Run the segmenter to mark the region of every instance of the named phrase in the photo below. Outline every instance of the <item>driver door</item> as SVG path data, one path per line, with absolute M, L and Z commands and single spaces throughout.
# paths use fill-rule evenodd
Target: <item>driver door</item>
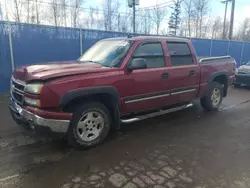
M 126 93 L 126 97 L 123 98 L 124 104 L 124 109 L 126 113 L 133 112 L 144 111 L 148 109 L 153 109 L 158 108 L 162 106 L 167 103 L 169 95 L 169 91 L 167 91 L 166 84 L 165 82 L 168 80 L 168 76 L 165 58 L 163 51 L 162 44 L 160 41 L 148 41 L 146 42 L 140 43 L 135 52 L 132 56 L 130 62 L 136 58 L 141 58 L 145 59 L 146 64 L 147 68 L 143 69 L 133 70 L 125 75 L 128 85 L 124 89 L 124 93 Z

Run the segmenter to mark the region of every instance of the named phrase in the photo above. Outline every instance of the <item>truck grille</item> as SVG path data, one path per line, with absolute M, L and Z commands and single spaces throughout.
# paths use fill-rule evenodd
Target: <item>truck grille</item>
M 14 79 L 15 78 L 12 78 L 11 83 L 11 95 L 15 102 L 17 102 L 19 105 L 23 105 L 23 103 L 25 83 Z

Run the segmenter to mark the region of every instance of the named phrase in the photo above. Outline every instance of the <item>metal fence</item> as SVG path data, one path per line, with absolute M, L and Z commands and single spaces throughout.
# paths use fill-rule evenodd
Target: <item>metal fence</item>
M 68 28 L 36 25 L 24 24 L 9 22 L 0 22 L 0 94 L 9 91 L 9 83 L 12 71 L 14 68 L 26 65 L 37 64 L 43 62 L 66 60 L 72 60 L 76 59 L 85 51 L 98 40 L 105 38 L 127 36 L 127 33 L 113 32 L 72 28 Z M 220 56 L 228 54 L 235 58 L 239 66 L 241 62 L 250 61 L 250 43 L 245 42 L 217 40 L 201 39 L 191 38 L 192 42 L 198 56 Z

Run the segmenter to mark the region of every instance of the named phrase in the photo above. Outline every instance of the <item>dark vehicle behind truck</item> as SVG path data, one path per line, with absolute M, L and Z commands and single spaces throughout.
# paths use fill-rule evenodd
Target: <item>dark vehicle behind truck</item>
M 234 82 L 234 86 L 238 87 L 242 85 L 245 85 L 250 86 L 250 62 L 247 63 L 239 67 L 236 71 L 235 79 Z
M 187 108 L 192 106 L 191 100 L 200 99 L 202 107 L 207 110 L 215 110 L 219 108 L 223 99 L 227 94 L 228 87 L 233 83 L 236 66 L 235 60 L 229 56 L 210 58 L 203 58 L 198 61 L 192 43 L 186 39 L 162 37 L 134 37 L 130 38 L 115 38 L 102 40 L 98 42 L 76 61 L 66 62 L 55 62 L 18 68 L 13 74 L 11 85 L 10 111 L 17 124 L 39 131 L 44 130 L 54 133 L 59 133 L 67 136 L 69 143 L 75 147 L 83 148 L 101 143 L 107 136 L 111 129 L 120 129 L 121 123 L 129 123 L 155 116 Z

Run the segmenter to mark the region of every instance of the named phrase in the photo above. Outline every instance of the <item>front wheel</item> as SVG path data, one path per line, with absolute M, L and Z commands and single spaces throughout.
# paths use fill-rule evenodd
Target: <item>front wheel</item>
M 108 110 L 102 103 L 96 102 L 90 102 L 77 107 L 73 110 L 73 115 L 72 119 L 71 124 L 68 131 L 68 140 L 69 144 L 76 148 L 81 149 L 94 146 L 104 141 L 104 140 L 107 136 L 110 130 L 111 126 L 111 121 L 110 114 Z
M 211 87 L 207 94 L 207 95 L 202 98 L 201 99 L 201 105 L 204 109 L 209 111 L 214 110 L 218 110 L 222 102 L 223 98 L 223 87 L 220 83 L 216 82 L 213 82 Z

